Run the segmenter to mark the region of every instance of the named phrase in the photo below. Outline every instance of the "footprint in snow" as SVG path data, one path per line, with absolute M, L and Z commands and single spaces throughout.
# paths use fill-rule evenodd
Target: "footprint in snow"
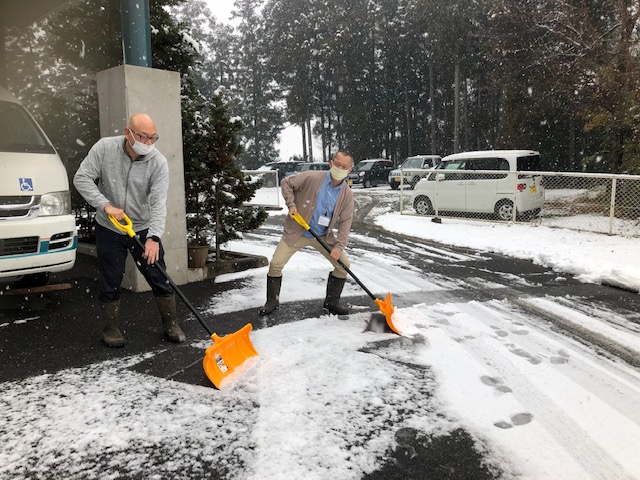
M 536 365 L 541 363 L 540 359 L 535 357 L 521 348 L 513 348 L 509 351 L 514 354 L 521 357 L 525 358 L 532 364 Z
M 507 332 L 503 330 L 499 327 L 494 325 L 491 325 L 490 328 L 492 328 L 499 337 L 504 337 L 508 336 L 508 332 Z
M 435 308 L 433 311 L 436 314 L 438 314 L 446 316 L 452 316 L 456 314 L 457 312 Z
M 554 357 L 550 357 L 550 362 L 553 364 L 563 364 L 568 363 L 569 360 L 566 358 L 562 357 L 558 357 L 552 356 Z
M 557 351 L 558 355 L 559 356 L 554 356 L 550 357 L 550 362 L 553 364 L 564 364 L 569 362 L 569 359 L 570 355 L 566 352 L 562 350 Z
M 503 384 L 502 380 L 494 377 L 486 376 L 486 375 L 479 378 L 484 384 L 494 388 L 501 393 L 508 393 L 513 392 L 511 388 Z
M 507 337 L 510 333 L 496 326 L 491 326 L 491 328 L 495 330 L 496 335 L 500 337 Z M 517 335 L 528 335 L 530 331 L 523 329 L 517 329 L 519 330 L 514 330 L 511 332 Z
M 519 426 L 527 424 L 531 422 L 533 418 L 533 415 L 524 411 L 523 413 L 519 413 L 514 415 L 510 418 L 511 422 L 501 421 L 495 422 L 494 425 L 495 426 L 502 429 L 509 429 L 515 426 Z

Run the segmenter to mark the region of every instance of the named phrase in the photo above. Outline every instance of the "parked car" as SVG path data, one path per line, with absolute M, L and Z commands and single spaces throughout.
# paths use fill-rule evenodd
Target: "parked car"
M 429 215 L 444 211 L 474 213 L 486 213 L 495 214 L 500 220 L 511 220 L 514 215 L 514 207 L 516 215 L 537 215 L 541 210 L 544 200 L 544 188 L 542 176 L 532 173 L 540 170 L 541 159 L 538 152 L 527 150 L 497 150 L 460 153 L 444 157 L 439 166 L 416 184 L 412 197 L 412 204 L 418 214 Z
M 367 188 L 387 183 L 389 173 L 393 168 L 393 164 L 390 160 L 384 159 L 367 159 L 359 162 L 348 175 L 347 180 L 349 185 L 362 184 L 363 188 Z
M 328 162 L 298 162 L 296 166 L 295 170 L 286 173 L 285 177 L 297 174 L 306 171 L 322 170 L 329 171 L 330 167 Z
M 66 169 L 56 150 L 34 118 L 8 91 L 0 86 L 0 163 L 3 172 L 0 181 L 0 211 L 0 282 L 5 283 L 16 283 L 20 288 L 45 286 L 50 274 L 71 269 L 76 262 L 77 240 L 76 218 L 72 212 L 70 188 Z
M 258 168 L 257 170 L 262 171 L 269 171 L 278 170 L 278 185 L 286 175 L 286 174 L 294 171 L 301 162 L 291 161 L 281 161 L 277 162 L 271 162 L 264 165 Z M 274 176 L 264 176 L 264 187 L 275 187 Z
M 434 169 L 441 161 L 440 155 L 417 155 L 406 158 L 401 165 L 399 169 L 395 169 L 391 171 L 388 177 L 388 182 L 392 189 L 398 189 L 402 183 L 405 187 L 413 189 L 420 179 L 424 178 L 430 170 Z

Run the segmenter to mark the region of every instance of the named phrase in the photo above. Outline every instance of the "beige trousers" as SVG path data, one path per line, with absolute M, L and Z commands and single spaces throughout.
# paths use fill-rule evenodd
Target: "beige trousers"
M 343 279 L 347 277 L 347 271 L 339 265 L 321 245 L 315 238 L 309 238 L 303 235 L 293 246 L 289 246 L 281 239 L 277 246 L 269 267 L 268 275 L 272 277 L 278 277 L 282 276 L 282 270 L 294 253 L 303 248 L 309 246 L 314 248 L 324 255 L 334 266 L 333 275 L 334 277 Z M 349 268 L 351 264 L 343 251 L 339 259 Z M 320 237 L 325 242 L 326 244 L 326 237 Z

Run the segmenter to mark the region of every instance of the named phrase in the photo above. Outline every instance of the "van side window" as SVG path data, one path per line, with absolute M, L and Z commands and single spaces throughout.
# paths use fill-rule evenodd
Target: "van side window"
M 441 177 L 444 173 L 444 180 L 454 180 L 462 178 L 462 174 L 447 174 L 442 170 L 449 170 L 447 171 L 458 170 L 464 170 L 465 166 L 465 160 L 456 160 L 454 161 L 444 162 L 438 163 L 435 169 L 435 172 L 430 174 L 426 177 L 428 181 L 436 181 L 439 175 Z
M 496 166 L 496 170 L 507 171 L 507 173 L 510 169 L 509 161 L 508 160 L 503 158 L 498 158 L 500 159 L 496 159 L 497 164 Z M 497 179 L 502 179 L 507 177 L 509 175 L 505 174 L 496 174 L 495 177 Z
M 465 160 L 457 160 L 455 161 L 447 162 L 444 167 L 445 170 L 452 171 L 464 171 L 467 161 Z M 445 173 L 445 181 L 453 181 L 465 179 L 466 175 L 462 173 Z
M 509 170 L 509 164 L 507 160 L 503 158 L 477 158 L 467 163 L 467 169 L 470 170 L 490 171 L 497 170 Z M 476 173 L 478 174 L 470 174 L 468 178 L 470 179 L 485 180 L 492 180 L 506 178 L 507 174 Z
M 542 170 L 541 161 L 540 155 L 527 155 L 529 156 L 517 157 L 517 171 L 521 172 L 532 171 L 538 171 Z

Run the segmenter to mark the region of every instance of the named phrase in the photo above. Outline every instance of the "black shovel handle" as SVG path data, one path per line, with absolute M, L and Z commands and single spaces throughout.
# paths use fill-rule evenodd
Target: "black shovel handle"
M 204 320 L 200 314 L 189 301 L 171 278 L 163 267 L 157 262 L 151 265 L 160 271 L 160 272 L 167 280 L 175 292 L 195 316 L 211 337 L 214 333 Z M 125 213 L 124 218 L 126 225 L 122 225 L 114 216 L 109 215 L 109 218 L 114 225 L 119 229 L 127 233 L 137 244 L 141 248 L 143 252 L 145 248 L 138 235 L 134 232 L 132 223 L 128 216 Z
M 313 236 L 328 253 L 331 253 L 332 249 L 314 232 L 311 229 L 304 219 L 299 213 L 291 214 L 291 217 Z M 337 261 L 342 268 L 344 268 L 359 285 L 373 300 L 377 300 L 377 297 L 370 292 L 369 290 L 357 277 L 339 258 Z

